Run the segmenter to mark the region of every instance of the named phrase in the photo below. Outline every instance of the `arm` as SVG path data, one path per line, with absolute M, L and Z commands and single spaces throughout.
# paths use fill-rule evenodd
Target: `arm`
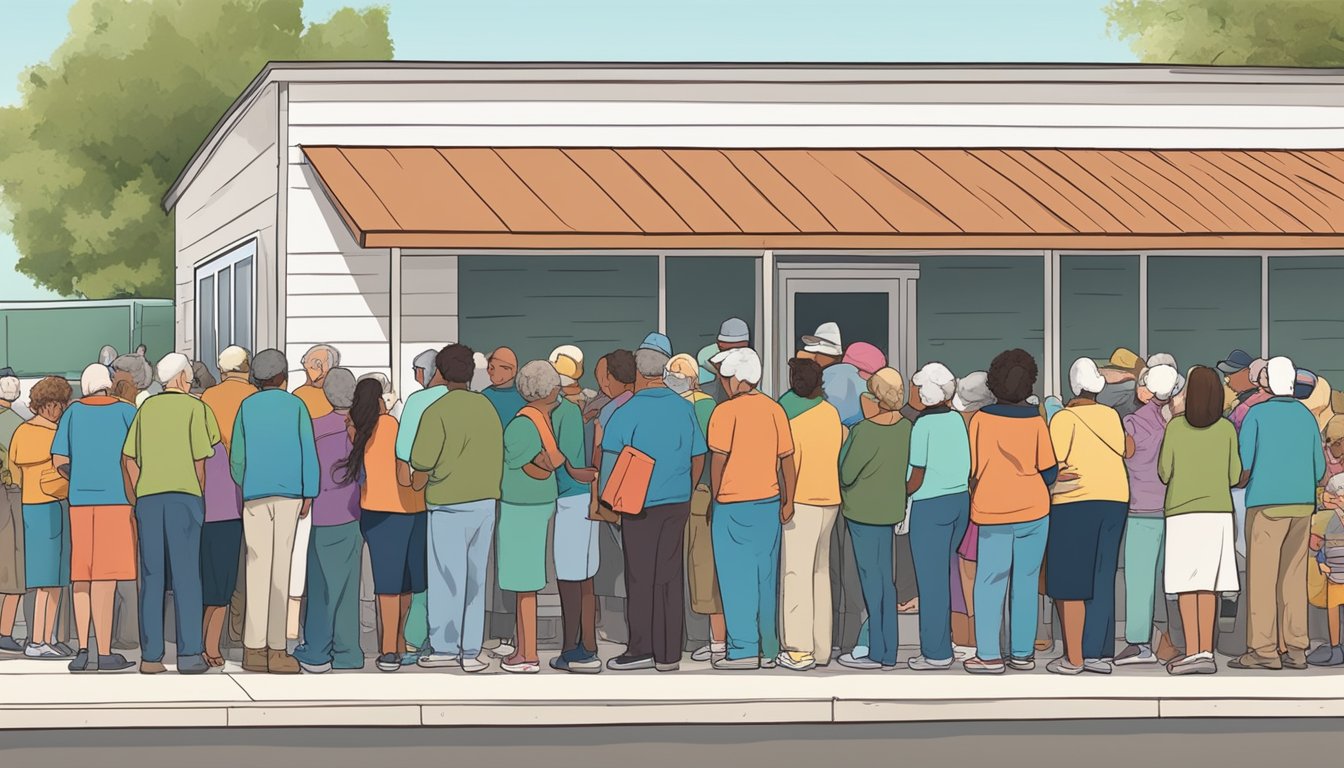
M 1244 483 L 1248 477 L 1248 473 L 1243 473 L 1243 464 L 1237 449 L 1235 429 L 1232 435 L 1232 444 L 1228 453 L 1228 481 L 1230 487 L 1237 487 L 1239 483 Z
M 791 456 L 779 457 L 779 468 L 783 478 L 780 518 L 781 523 L 788 523 L 794 516 L 793 501 L 796 488 L 797 476 L 796 467 Z
M 1055 465 L 1060 466 L 1065 464 L 1070 453 L 1074 429 L 1073 420 L 1073 415 L 1067 411 L 1063 411 L 1055 416 L 1048 425 L 1048 436 L 1052 449 L 1053 454 L 1056 458 Z
M 692 482 L 693 489 L 703 476 L 705 463 L 707 458 L 707 454 L 693 455 L 692 462 L 692 468 L 691 472 Z
M 1123 458 L 1128 459 L 1133 458 L 1136 452 L 1136 441 L 1134 435 L 1135 430 L 1133 416 L 1131 415 L 1123 418 L 1124 439 Z
M 134 458 L 123 454 L 122 461 L 123 475 L 127 490 L 128 500 L 132 504 L 136 502 L 135 491 L 140 474 L 140 469 Z
M 1054 447 L 1050 429 L 1042 421 L 1039 433 L 1037 449 L 1038 453 L 1037 462 L 1037 468 L 1047 486 L 1054 484 L 1059 477 L 1059 466 L 1061 462 L 1057 455 Z M 1063 411 L 1051 420 L 1051 425 L 1060 422 Z
M 906 490 L 907 496 L 913 496 L 922 485 L 926 471 L 924 467 L 919 467 L 911 466 L 909 469 L 909 477 L 906 483 Z
M 913 495 L 921 486 L 925 477 L 928 460 L 928 448 L 929 438 L 927 428 L 921 428 L 921 421 L 916 421 L 912 429 L 909 456 L 909 464 L 907 472 L 906 491 L 908 497 Z
M 1257 449 L 1258 421 L 1254 414 L 1249 413 L 1243 422 L 1238 437 L 1238 447 L 1239 457 L 1242 468 L 1236 487 L 1243 488 L 1248 484 L 1253 467 Z
M 842 451 L 842 456 L 840 464 L 840 481 L 842 488 L 851 487 L 856 483 L 863 471 L 872 460 L 875 454 L 874 450 L 862 437 L 862 432 L 857 429 L 851 432 L 850 437 Z
M 51 450 L 53 465 L 54 470 L 68 481 L 70 478 L 70 448 L 69 433 L 70 409 L 67 408 L 59 421 Z
M 727 455 L 722 453 L 714 452 L 711 457 L 711 490 L 713 498 L 717 499 L 718 492 L 721 487 L 723 474 L 727 463 Z
M 243 486 L 245 471 L 246 439 L 244 424 L 243 413 L 246 403 L 244 403 L 236 416 L 232 435 L 230 455 L 230 473 L 236 485 Z
M 199 459 L 194 462 L 195 473 L 198 480 L 199 487 L 204 491 L 205 485 L 205 459 Z
M 1159 478 L 1164 485 L 1169 484 L 1173 476 L 1174 464 L 1174 456 L 1169 439 L 1168 441 L 1165 436 L 1160 447 L 1157 468 Z M 1232 457 L 1235 458 L 1235 451 L 1232 451 Z M 1239 475 L 1239 460 L 1238 463 L 1238 470 L 1237 474 Z
M 302 412 L 298 412 L 298 422 L 301 457 L 301 466 L 303 495 L 306 501 L 301 516 L 305 516 L 312 499 L 316 498 L 320 491 L 320 467 L 316 452 L 312 421 Z
M 70 460 L 68 456 L 53 454 L 53 467 L 61 476 L 68 480 L 70 479 Z

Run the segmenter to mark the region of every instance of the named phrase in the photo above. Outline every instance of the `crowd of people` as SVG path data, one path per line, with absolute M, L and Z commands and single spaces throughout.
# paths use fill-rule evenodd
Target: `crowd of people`
M 225 624 L 238 613 L 244 670 L 287 674 L 361 669 L 360 594 L 365 557 L 376 597 L 377 669 L 391 673 L 405 666 L 539 673 L 538 596 L 554 580 L 561 606 L 560 652 L 548 666 L 573 673 L 678 668 L 686 651 L 688 614 L 707 617 L 709 639 L 690 656 L 719 670 L 847 668 L 994 673 L 1031 670 L 1055 642 L 1047 613 L 1057 611 L 1062 653 L 1044 665 L 1056 674 L 1111 673 L 1116 666 L 1162 664 L 1173 675 L 1214 673 L 1220 604 L 1242 597 L 1247 650 L 1227 665 L 1250 670 L 1343 665 L 1339 610 L 1344 603 L 1344 418 L 1333 416 L 1329 383 L 1285 357 L 1258 359 L 1237 349 L 1215 367 L 1180 368 L 1170 354 L 1141 357 L 1121 348 L 1106 362 L 1081 357 L 1069 367 L 1070 399 L 1039 398 L 1037 362 L 1022 349 L 1008 349 L 961 379 L 939 361 L 902 376 L 871 343 L 845 343 L 835 322 L 803 337 L 778 400 L 760 391 L 763 369 L 744 320 L 729 318 L 711 345 L 678 355 L 666 335 L 651 332 L 635 350 L 607 350 L 591 370 L 598 389 L 584 389 L 584 351 L 569 344 L 523 364 L 506 346 L 483 355 L 460 343 L 423 351 L 412 363 L 418 389 L 402 401 L 383 374 L 354 375 L 331 344 L 315 346 L 301 360 L 306 381 L 292 390 L 283 352 L 227 347 L 212 367 L 172 352 L 151 366 L 143 354 L 104 350 L 77 384 L 52 376 L 35 383 L 19 416 L 19 379 L 0 370 L 0 474 L 8 510 L 0 519 L 0 654 L 67 661 L 71 672 L 115 672 L 137 666 L 112 646 L 125 632 L 118 589 L 134 588 L 140 672 L 165 672 L 167 593 L 171 592 L 176 671 L 188 675 L 224 666 Z M 600 571 L 619 574 L 627 639 L 617 656 L 599 658 Z M 901 613 L 918 614 L 918 653 L 898 665 Z M 1307 629 L 1308 604 L 1329 609 L 1328 639 L 1313 650 Z M 26 643 L 13 637 L 24 593 L 32 593 Z M 63 638 L 56 628 L 67 594 L 73 605 L 74 632 Z M 1117 578 L 1122 576 L 1124 643 L 1117 643 Z M 640 503 L 628 510 L 612 497 L 633 483 Z M 487 621 L 506 593 L 511 627 Z M 631 480 L 630 456 L 647 462 L 647 478 Z M 901 568 L 911 570 L 917 595 L 901 594 Z

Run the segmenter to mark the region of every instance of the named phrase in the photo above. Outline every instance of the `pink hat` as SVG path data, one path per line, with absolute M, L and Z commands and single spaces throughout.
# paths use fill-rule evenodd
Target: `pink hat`
M 872 344 L 864 342 L 856 342 L 849 345 L 843 358 L 843 362 L 854 366 L 862 373 L 871 375 L 887 366 L 886 358 L 883 352 Z

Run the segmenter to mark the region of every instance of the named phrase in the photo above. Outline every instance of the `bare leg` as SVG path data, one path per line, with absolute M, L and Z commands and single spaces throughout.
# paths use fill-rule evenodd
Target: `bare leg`
M 0 600 L 0 636 L 7 636 L 12 637 L 18 609 L 22 596 L 20 595 L 4 595 L 2 600 Z
M 90 582 L 74 582 L 72 586 L 72 595 L 79 649 L 84 650 L 89 649 L 89 628 L 91 617 L 91 611 Z M 104 636 L 103 631 L 98 631 L 97 635 L 101 644 Z
M 597 602 L 595 591 L 594 581 L 590 578 L 582 582 L 582 616 L 580 624 L 580 642 L 586 650 L 592 653 L 596 653 L 598 649 L 597 644 L 596 623 L 597 619 Z
M 221 666 L 223 657 L 221 647 L 222 633 L 229 606 L 206 606 L 204 610 L 203 632 L 206 660 L 213 666 Z
M 1203 646 L 1204 627 L 1200 622 L 1200 605 L 1202 593 L 1182 593 L 1177 596 L 1182 624 L 1185 629 L 1185 656 L 1192 656 L 1200 653 Z
M 96 637 L 98 655 L 111 655 L 114 607 L 117 581 L 94 581 L 90 586 L 90 601 L 91 619 Z M 87 635 L 81 638 L 81 646 L 87 645 Z M 78 601 L 75 608 L 78 612 Z M 80 628 L 85 626 L 81 621 Z
M 1217 619 L 1218 595 L 1212 592 L 1200 592 L 1198 595 L 1199 649 L 1201 653 L 1213 653 L 1215 623 Z
M 976 644 L 974 617 L 975 613 L 973 600 L 976 566 L 975 562 L 959 558 L 958 560 L 963 592 L 967 609 L 965 616 L 967 617 L 965 640 L 962 644 L 973 648 Z
M 401 630 L 400 613 L 401 595 L 378 595 L 380 654 L 392 653 L 400 655 L 399 649 L 403 644 Z
M 718 643 L 726 643 L 726 621 L 723 613 L 716 613 L 709 616 L 711 642 Z
M 411 593 L 406 593 L 399 596 L 399 609 L 397 629 L 397 637 L 402 639 L 408 653 L 412 653 L 419 649 L 411 648 L 410 644 L 405 642 L 405 628 L 406 624 L 412 597 Z
M 1075 600 L 1060 600 L 1055 603 L 1059 612 L 1064 645 L 1065 655 L 1070 665 L 1081 666 L 1084 660 L 1082 646 L 1082 640 L 1085 617 L 1085 605 L 1083 601 Z
M 1333 646 L 1339 646 L 1341 642 L 1340 621 L 1340 614 L 1338 608 L 1332 608 L 1327 613 L 1327 619 L 1330 643 Z
M 510 661 L 514 663 L 538 661 L 536 629 L 537 618 L 536 614 L 537 596 L 535 592 L 517 593 L 516 630 L 516 651 L 514 656 Z

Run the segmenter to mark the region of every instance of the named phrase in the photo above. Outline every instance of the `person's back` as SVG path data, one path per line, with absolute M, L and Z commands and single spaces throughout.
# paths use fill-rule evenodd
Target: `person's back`
M 842 485 L 842 514 L 848 520 L 869 525 L 896 525 L 904 519 L 906 503 L 905 472 L 909 462 L 909 451 L 912 423 L 907 419 L 902 418 L 887 426 L 866 419 L 853 426 L 840 456 L 840 481 Z
M 980 525 L 1026 522 L 1042 519 L 1049 514 L 1050 496 L 1041 473 L 1054 468 L 1057 464 L 1047 425 L 1035 407 L 994 404 L 983 408 L 972 417 L 968 430 L 972 456 L 972 476 L 975 480 L 971 504 L 972 521 Z
M 1158 478 L 1165 484 L 1164 511 L 1166 516 L 1195 512 L 1233 512 L 1231 489 L 1240 479 L 1241 465 L 1238 453 L 1236 430 L 1228 419 L 1220 418 L 1208 427 L 1199 428 L 1190 424 L 1185 415 L 1175 417 L 1167 426 L 1159 453 Z
M 0 404 L 0 485 L 14 473 L 9 461 L 9 448 L 15 432 L 23 422 L 23 418 L 10 406 Z
M 1124 430 L 1117 412 L 1111 407 L 1095 402 L 1071 404 L 1053 417 L 1049 425 L 1054 453 L 1061 466 L 1061 474 L 1072 474 L 1078 477 L 1075 488 L 1055 494 L 1052 500 L 1054 504 L 1099 500 L 1129 502 L 1128 480 L 1124 462 L 1125 442 Z
M 782 397 L 781 403 L 789 417 L 789 424 L 794 446 L 793 460 L 797 473 L 797 484 L 794 501 L 801 504 L 820 506 L 831 506 L 840 503 L 839 458 L 844 438 L 844 431 L 838 412 L 833 406 L 823 400 L 791 409 Z M 801 397 L 797 400 L 806 403 Z
M 513 382 L 505 386 L 493 385 L 487 388 L 481 393 L 493 407 L 503 428 L 518 414 L 526 402 Z
M 1134 454 L 1125 459 L 1125 468 L 1129 477 L 1131 513 L 1141 515 L 1159 515 L 1163 509 L 1165 488 L 1158 475 L 1158 460 L 1167 425 L 1163 412 L 1164 402 L 1154 399 L 1140 407 L 1135 413 L 1122 418 L 1125 434 L 1134 441 Z
M 603 458 L 609 465 L 625 446 L 630 446 L 653 458 L 655 463 L 645 503 L 645 508 L 688 501 L 691 496 L 691 472 L 693 456 L 704 452 L 704 441 L 693 406 L 681 396 L 663 387 L 652 387 L 636 393 L 613 413 L 603 431 Z
M 296 396 L 276 387 L 255 393 L 244 400 L 235 419 L 231 460 L 234 479 L 242 487 L 243 497 L 246 501 L 269 497 L 296 499 L 316 497 L 318 489 L 319 470 L 313 438 L 312 423 L 307 406 Z
M 441 384 L 416 391 L 406 398 L 398 417 L 399 425 L 395 449 L 397 460 L 409 462 L 410 454 L 418 428 L 425 411 L 448 392 L 447 386 Z
M 429 473 L 426 498 L 429 505 L 444 506 L 500 497 L 503 466 L 503 430 L 498 411 L 485 395 L 465 390 L 454 390 L 446 393 L 425 410 L 415 437 L 410 457 L 412 468 Z
M 70 406 L 63 415 L 54 440 L 53 452 L 70 458 L 69 493 L 70 503 L 75 506 L 128 505 L 122 473 L 122 450 L 127 434 L 136 415 L 135 407 L 110 396 L 95 395 L 83 398 Z
M 840 416 L 843 425 L 849 428 L 863 419 L 861 396 L 866 390 L 866 384 L 856 366 L 848 363 L 837 363 L 822 369 L 822 387 L 826 401 L 835 407 Z
M 584 424 L 582 412 L 579 406 L 564 398 L 560 398 L 559 402 L 550 416 L 555 439 L 558 446 L 571 466 L 576 468 L 588 466 L 586 452 L 584 446 Z M 589 493 L 589 484 L 579 482 L 572 477 L 565 467 L 556 468 L 555 474 L 559 499 Z
M 235 420 L 243 401 L 257 392 L 257 388 L 242 378 L 235 378 L 226 374 L 223 381 L 205 390 L 199 398 L 213 411 L 220 429 L 221 440 L 226 450 L 230 448 Z
M 924 471 L 923 481 L 912 497 L 914 502 L 967 492 L 971 466 L 969 435 L 966 422 L 961 414 L 945 407 L 927 408 L 913 424 L 911 438 L 911 465 L 922 467 Z
M 207 459 L 213 455 L 213 444 L 219 440 L 219 429 L 212 411 L 194 397 L 184 392 L 168 390 L 149 398 L 141 405 L 128 433 L 123 453 L 136 456 L 141 472 L 134 492 L 140 497 L 162 493 L 180 493 L 201 497 L 203 491 L 191 466 L 192 461 Z M 134 444 L 134 450 L 126 450 Z
M 345 414 L 334 411 L 313 421 L 314 439 L 320 474 L 319 493 L 312 506 L 313 525 L 318 526 L 338 525 L 358 519 L 360 509 L 359 498 L 359 485 L 355 483 L 344 484 L 342 474 L 336 466 L 348 457 L 352 448 Z
M 727 455 L 720 486 L 716 490 L 716 500 L 721 503 L 731 503 L 772 499 L 780 495 L 778 476 L 778 460 L 792 453 L 794 447 L 786 413 L 778 404 L 756 389 L 717 405 L 711 417 L 708 442 L 710 449 Z
M 1317 421 L 1305 405 L 1291 396 L 1272 397 L 1248 411 L 1239 434 L 1241 458 L 1244 469 L 1250 472 L 1246 493 L 1248 507 L 1280 505 L 1315 505 L 1317 484 L 1324 474 L 1325 464 Z
M 397 441 L 398 421 L 388 413 L 384 412 L 379 416 L 363 455 L 363 479 L 360 485 L 360 501 L 362 509 L 382 512 L 405 513 L 423 512 L 425 508 L 423 493 L 402 485 L 397 480 L 395 446 Z

